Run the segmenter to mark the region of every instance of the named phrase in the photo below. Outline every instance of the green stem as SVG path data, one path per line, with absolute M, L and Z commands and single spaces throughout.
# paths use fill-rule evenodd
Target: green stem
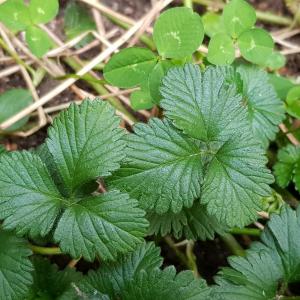
M 269 12 L 264 12 L 257 10 L 256 9 L 256 13 L 257 19 L 261 20 L 261 21 L 273 24 L 284 25 L 288 26 L 292 25 L 293 21 L 293 19 L 287 17 L 281 16 L 276 15 Z M 193 0 L 193 2 L 204 6 L 217 7 L 215 8 L 223 9 L 224 5 L 225 4 L 217 1 L 205 0 Z
M 186 248 L 186 255 L 188 260 L 188 264 L 190 269 L 193 270 L 194 274 L 195 277 L 199 278 L 200 276 L 197 266 L 196 259 L 196 257 L 193 251 L 194 247 L 194 241 L 188 241 Z
M 62 254 L 61 249 L 57 247 L 45 247 L 33 245 L 30 245 L 30 249 L 36 254 L 47 255 L 58 255 Z
M 193 9 L 193 0 L 183 0 L 183 2 L 184 6 L 189 8 Z
M 255 236 L 259 237 L 261 234 L 261 230 L 254 228 L 232 228 L 230 231 L 231 234 L 238 234 L 238 235 L 242 234 L 246 235 Z
M 221 238 L 228 248 L 232 253 L 233 254 L 239 256 L 245 256 L 245 251 L 231 234 L 227 233 L 223 235 L 222 234 Z

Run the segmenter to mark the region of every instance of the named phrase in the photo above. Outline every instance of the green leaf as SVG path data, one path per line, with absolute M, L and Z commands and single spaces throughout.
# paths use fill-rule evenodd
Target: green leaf
M 244 32 L 240 35 L 238 39 L 238 43 L 242 56 L 247 60 L 252 63 L 261 65 L 265 65 L 265 63 L 273 53 L 274 43 L 272 38 L 268 32 L 262 29 L 256 28 L 255 29 L 251 29 Z
M 153 31 L 153 38 L 159 54 L 164 58 L 183 58 L 192 55 L 202 43 L 204 36 L 204 30 L 200 16 L 192 11 L 191 9 L 184 7 L 178 7 L 169 9 L 162 13 L 155 23 Z
M 102 263 L 100 268 L 96 271 L 90 271 L 81 284 L 80 287 L 85 292 L 92 295 L 103 294 L 107 294 L 114 299 L 119 298 L 123 291 L 125 285 L 137 274 L 144 270 L 150 273 L 152 270 L 161 266 L 163 260 L 160 256 L 160 249 L 155 246 L 153 242 L 149 243 L 144 243 L 138 246 L 135 251 L 128 255 L 123 255 L 114 263 Z
M 74 104 L 67 110 L 63 112 L 54 120 L 53 125 L 48 132 L 47 146 L 54 159 L 55 166 L 58 171 L 66 189 L 68 192 L 68 196 L 72 196 L 81 187 L 92 180 L 94 181 L 97 177 L 108 176 L 113 171 L 119 168 L 119 164 L 125 155 L 124 153 L 125 143 L 122 139 L 124 133 L 123 129 L 119 128 L 120 118 L 115 116 L 114 109 L 108 104 L 98 99 L 93 101 L 84 101 L 82 105 L 78 106 Z
M 221 235 L 225 233 L 227 229 L 226 225 L 220 224 L 214 216 L 210 216 L 207 212 L 206 208 L 202 205 L 196 200 L 194 204 L 191 208 L 186 208 L 177 214 L 174 214 L 170 212 L 160 215 L 150 211 L 147 215 L 147 219 L 149 220 L 150 224 L 148 234 L 151 235 L 155 234 L 156 235 L 166 236 L 168 234 L 172 234 L 176 239 L 180 239 L 182 237 L 189 239 L 196 240 L 201 239 L 199 240 L 213 239 L 215 235 L 215 232 Z
M 275 90 L 269 82 L 268 74 L 264 71 L 258 68 L 253 66 L 242 65 L 237 68 L 237 72 L 240 74 L 243 84 L 243 104 L 247 107 L 249 120 L 255 137 L 259 140 L 261 140 L 263 146 L 267 147 L 270 140 L 274 140 L 278 131 L 278 126 L 285 118 L 283 102 L 277 97 Z
M 274 166 L 274 172 L 277 184 L 281 187 L 283 188 L 287 187 L 290 181 L 294 179 L 295 168 L 296 168 L 300 159 L 300 147 L 290 145 L 287 146 L 279 150 L 278 155 L 278 161 Z
M 0 21 L 4 23 L 7 27 L 13 30 L 18 31 L 26 29 L 26 27 L 30 25 L 31 23 L 28 7 L 25 5 L 23 0 L 10 0 L 5 2 L 0 5 Z
M 122 50 L 116 54 L 114 54 L 104 68 L 104 78 L 109 84 L 123 88 L 128 88 L 136 86 L 148 79 L 149 74 L 156 64 L 157 58 L 153 52 L 145 48 L 131 47 L 133 48 L 127 48 Z
M 252 28 L 256 21 L 256 14 L 255 9 L 244 0 L 232 0 L 224 7 L 223 14 L 223 21 L 226 29 L 229 34 L 234 38 L 236 38 L 245 31 Z
M 78 283 L 82 278 L 81 273 L 77 272 L 73 269 L 67 267 L 67 268 L 62 271 L 59 271 L 57 265 L 51 264 L 49 260 L 42 258 L 38 257 L 34 257 L 32 260 L 34 268 L 33 277 L 33 285 L 31 286 L 29 294 L 27 296 L 26 300 L 49 299 L 55 299 L 66 300 L 77 299 L 73 293 L 74 297 L 70 297 L 74 290 L 73 285 Z
M 32 283 L 32 277 L 31 273 L 33 269 L 33 267 L 28 257 L 32 254 L 26 243 L 23 239 L 17 237 L 10 232 L 4 231 L 0 229 L 0 300 L 15 300 L 24 299 L 24 298 L 28 291 L 29 287 Z
M 128 143 L 127 156 L 119 170 L 113 174 L 112 178 L 109 178 L 109 185 L 113 186 L 130 194 L 130 196 L 139 200 L 141 206 L 146 209 L 154 210 L 160 214 L 164 213 L 170 210 L 177 214 L 183 207 L 191 207 L 194 199 L 200 196 L 200 184 L 202 180 L 202 160 L 199 145 L 176 129 L 168 122 L 154 118 L 150 120 L 149 125 L 141 124 L 135 125 L 135 134 L 128 137 Z
M 281 68 L 285 66 L 286 62 L 286 57 L 279 52 L 275 51 L 274 50 L 267 60 L 265 64 L 266 66 L 272 70 L 276 70 Z
M 6 149 L 5 148 L 3 145 L 0 145 L 0 155 L 6 153 Z
M 221 33 L 225 33 L 222 16 L 221 16 L 218 14 L 208 11 L 210 12 L 206 12 L 202 17 L 203 24 L 204 26 L 204 30 L 205 34 L 211 38 L 216 34 Z
M 31 96 L 30 92 L 24 89 L 12 89 L 5 92 L 0 95 L 0 123 L 4 122 L 4 121 L 13 116 L 19 112 L 33 102 L 32 96 Z M 19 129 L 25 125 L 28 121 L 29 117 L 25 117 L 4 131 L 12 132 L 10 131 L 15 131 Z
M 31 21 L 35 24 L 42 24 L 47 23 L 53 19 L 54 19 L 57 14 L 59 9 L 59 5 L 58 0 L 49 0 L 45 1 L 35 0 L 31 0 L 29 6 L 30 15 Z
M 153 104 L 152 99 L 149 91 L 141 90 L 137 90 L 139 91 L 134 91 L 130 96 L 130 100 L 131 106 L 135 111 L 152 108 L 154 106 L 154 102 Z
M 287 95 L 290 89 L 296 86 L 292 81 L 287 78 L 286 78 L 274 73 L 274 74 L 269 73 L 268 75 L 269 79 L 269 83 L 272 85 L 276 92 L 278 96 L 281 100 L 286 100 Z
M 63 205 L 63 200 L 52 180 L 52 178 L 39 157 L 29 152 L 24 151 L 22 152 L 10 152 L 0 157 L 0 187 L 1 191 L 0 198 L 0 219 L 6 218 L 2 227 L 9 229 L 15 229 L 18 234 L 23 235 L 28 234 L 32 237 L 44 236 L 50 232 L 55 223 Z
M 41 57 L 46 54 L 51 47 L 52 46 L 52 42 L 46 32 L 39 28 L 34 26 L 28 26 L 26 30 L 26 41 L 31 51 L 35 56 L 40 57 Z
M 106 193 L 81 199 L 65 210 L 59 221 L 53 238 L 60 243 L 60 247 L 65 253 L 70 253 L 72 257 L 78 258 L 82 255 L 86 260 L 91 261 L 95 260 L 95 255 L 99 255 L 103 260 L 115 260 L 118 254 L 128 252 L 133 250 L 137 244 L 142 242 L 142 238 L 147 230 L 148 224 L 144 217 L 145 213 L 137 207 L 137 202 L 129 198 L 127 194 L 123 194 L 117 191 L 112 191 Z
M 218 33 L 220 34 L 215 34 L 211 39 L 209 43 L 208 49 L 208 53 L 207 58 L 210 63 L 217 65 L 225 65 L 230 64 L 234 61 L 235 57 L 235 50 L 234 45 L 232 40 L 228 35 L 223 33 Z
M 298 119 L 300 119 L 300 86 L 297 86 L 290 89 L 287 95 L 286 102 L 286 109 L 287 113 L 294 117 Z
M 286 205 L 282 210 L 280 215 L 273 214 L 261 236 L 262 243 L 256 243 L 247 253 L 246 257 L 233 257 L 228 260 L 232 270 L 230 274 L 227 270 L 220 272 L 216 279 L 218 286 L 214 288 L 213 295 L 219 299 L 260 300 L 281 299 L 280 288 L 286 286 L 290 283 L 296 282 L 300 280 L 300 252 L 298 246 L 300 242 L 299 232 L 300 228 L 300 210 L 294 211 Z M 283 289 L 281 293 L 285 293 L 285 289 Z

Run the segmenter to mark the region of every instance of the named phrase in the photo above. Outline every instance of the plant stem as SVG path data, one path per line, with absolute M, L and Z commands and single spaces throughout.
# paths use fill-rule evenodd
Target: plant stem
M 30 248 L 34 253 L 44 255 L 58 255 L 62 254 L 60 248 L 56 247 L 45 247 L 33 245 L 30 245 Z
M 194 245 L 194 241 L 190 241 L 192 240 L 188 241 L 186 248 L 186 255 L 188 260 L 188 264 L 191 270 L 193 270 L 194 274 L 195 277 L 198 278 L 200 277 L 199 271 L 198 270 L 196 261 L 196 257 L 193 251 Z
M 193 10 L 193 0 L 183 0 L 183 3 L 185 7 L 192 8 Z
M 261 233 L 261 230 L 260 230 L 256 228 L 232 228 L 230 231 L 231 234 L 242 234 L 246 235 L 257 236 L 259 237 Z
M 221 238 L 228 248 L 232 253 L 233 254 L 239 256 L 245 256 L 245 251 L 231 234 L 227 233 L 223 235 L 222 234 Z
M 284 25 L 288 26 L 292 25 L 293 21 L 291 18 L 276 15 L 269 12 L 264 12 L 257 10 L 256 9 L 256 13 L 257 19 L 261 20 L 261 21 L 273 24 Z M 224 4 L 220 2 L 216 1 L 206 0 L 193 0 L 193 2 L 201 5 L 215 7 L 221 9 L 224 7 Z

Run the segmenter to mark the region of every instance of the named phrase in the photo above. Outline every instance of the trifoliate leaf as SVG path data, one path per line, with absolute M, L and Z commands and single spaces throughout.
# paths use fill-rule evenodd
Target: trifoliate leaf
M 5 220 L 3 226 L 8 229 L 16 229 L 17 233 L 23 235 L 28 234 L 33 237 L 44 236 L 51 231 L 64 204 L 63 199 L 56 187 L 47 169 L 38 156 L 25 151 L 23 152 L 11 152 L 4 155 L 0 156 L 0 187 L 1 191 L 0 198 L 0 218 Z
M 115 299 L 120 297 L 126 284 L 135 276 L 143 270 L 149 273 L 155 268 L 159 268 L 162 264 L 162 259 L 160 256 L 160 249 L 156 247 L 153 243 L 143 243 L 142 245 L 138 246 L 136 250 L 130 254 L 121 256 L 116 262 L 107 264 L 106 262 L 102 263 L 98 271 L 90 271 L 87 276 L 80 285 L 80 288 L 89 295 L 106 294 Z
M 10 0 L 5 2 L 0 5 L 0 21 L 4 23 L 7 27 L 13 30 L 19 31 L 24 29 L 31 24 L 31 22 L 28 7 L 25 5 L 23 0 Z
M 168 9 L 160 15 L 154 26 L 153 33 L 153 38 L 159 54 L 165 58 L 183 58 L 192 55 L 202 43 L 204 36 L 204 30 L 200 16 L 191 9 L 184 7 L 175 7 L 177 8 Z
M 274 73 L 269 73 L 268 75 L 269 79 L 269 83 L 272 85 L 276 92 L 278 96 L 281 100 L 286 100 L 286 97 L 290 89 L 296 86 L 291 80 L 287 78 Z
M 25 33 L 26 39 L 26 41 L 31 51 L 35 56 L 40 57 L 41 57 L 46 54 L 49 49 L 51 48 L 52 44 L 52 42 L 46 32 L 45 32 L 41 29 L 35 26 L 28 26 Z
M 13 233 L 6 231 L 0 230 L 0 300 L 15 300 L 24 299 L 28 291 L 29 287 L 33 281 L 31 273 L 33 271 L 33 267 L 28 257 L 32 254 L 26 243 L 23 239 L 16 237 Z
M 288 93 L 286 99 L 286 110 L 288 114 L 298 119 L 300 119 L 300 86 L 296 86 L 296 87 L 291 88 Z
M 216 232 L 221 235 L 225 233 L 226 229 L 226 226 L 219 223 L 214 216 L 208 215 L 206 208 L 197 201 L 195 201 L 194 205 L 190 208 L 186 208 L 177 214 L 172 213 L 170 212 L 160 215 L 150 211 L 147 215 L 150 225 L 148 233 L 150 235 L 154 234 L 164 236 L 171 234 L 178 239 L 183 237 L 194 240 L 201 239 L 199 240 L 213 239 Z
M 220 34 L 215 34 L 211 39 L 209 43 L 208 49 L 208 53 L 207 58 L 210 63 L 217 65 L 225 65 L 230 64 L 234 61 L 235 57 L 235 50 L 234 46 L 233 41 L 228 35 L 223 33 L 218 33 Z
M 297 167 L 298 163 L 300 160 L 300 147 L 298 147 L 293 145 L 289 145 L 279 150 L 278 155 L 278 161 L 274 166 L 274 172 L 277 184 L 281 187 L 283 188 L 287 187 L 287 186 L 291 180 L 293 180 L 296 166 Z
M 282 68 L 286 63 L 286 57 L 282 54 L 280 52 L 274 51 L 272 53 L 267 60 L 265 64 L 266 66 L 272 70 L 276 70 Z
M 232 0 L 224 7 L 223 14 L 223 21 L 226 29 L 229 34 L 234 38 L 236 38 L 246 30 L 251 29 L 254 25 L 256 21 L 256 14 L 255 9 L 244 0 Z
M 124 157 L 124 150 L 125 144 L 122 138 L 125 132 L 119 127 L 120 119 L 114 115 L 114 110 L 109 104 L 99 100 L 93 101 L 84 101 L 82 105 L 78 106 L 74 104 L 67 110 L 63 112 L 54 120 L 53 125 L 49 130 L 49 137 L 47 140 L 47 146 L 53 157 L 56 167 L 59 172 L 69 196 L 73 196 L 76 191 L 85 184 L 101 176 L 107 176 L 119 167 L 119 163 Z
M 204 27 L 205 34 L 211 38 L 216 34 L 221 33 L 225 33 L 225 31 L 223 23 L 223 19 L 220 15 L 210 11 L 207 11 L 202 17 L 202 19 Z
M 154 106 L 149 90 L 137 90 L 139 91 L 134 91 L 130 96 L 130 103 L 132 108 L 137 111 L 140 110 L 145 109 L 149 109 L 153 107 Z
M 31 21 L 35 24 L 41 24 L 47 23 L 53 19 L 54 19 L 57 14 L 59 9 L 59 5 L 58 0 L 49 0 L 45 1 L 35 0 L 30 0 L 29 8 Z
M 128 88 L 136 86 L 143 82 L 147 80 L 150 73 L 156 64 L 157 58 L 153 52 L 145 48 L 131 47 L 133 48 L 127 48 L 122 50 L 116 54 L 115 53 L 105 66 L 103 72 L 105 80 L 112 85 L 117 86 L 123 88 Z
M 239 36 L 238 41 L 239 48 L 243 57 L 250 62 L 261 65 L 265 65 L 266 62 L 272 54 L 274 46 L 274 42 L 272 38 L 268 32 L 264 30 L 259 28 L 254 28 L 256 29 L 251 29 L 244 32 Z
M 130 194 L 132 198 L 138 199 L 142 208 L 153 210 L 160 214 L 164 213 L 170 210 L 175 213 L 181 211 L 183 207 L 191 207 L 194 199 L 200 197 L 200 187 L 203 169 L 200 149 L 199 144 L 195 142 L 190 138 L 184 135 L 175 128 L 167 121 L 163 121 L 153 118 L 148 125 L 142 124 L 135 125 L 135 134 L 128 137 L 128 143 L 127 156 L 122 165 L 121 169 L 114 173 L 108 184 Z
M 22 110 L 32 103 L 33 99 L 29 91 L 24 89 L 14 88 L 7 91 L 1 94 L 0 99 L 0 124 L 6 120 Z M 11 126 L 5 130 L 9 132 L 18 130 L 26 124 L 30 117 L 25 117 Z
M 33 279 L 33 284 L 28 295 L 27 294 L 26 300 L 49 299 L 53 300 L 57 299 L 61 300 L 65 299 L 72 300 L 78 299 L 74 297 L 70 297 L 70 294 L 74 293 L 74 289 L 72 285 L 78 283 L 82 278 L 81 273 L 77 272 L 73 269 L 67 267 L 64 271 L 59 271 L 57 265 L 51 264 L 49 260 L 42 258 L 38 257 L 34 257 L 32 261 L 34 266 Z
M 261 236 L 262 243 L 256 243 L 247 253 L 246 258 L 238 257 L 233 257 L 228 261 L 232 269 L 230 273 L 226 269 L 222 271 L 216 279 L 218 285 L 214 290 L 213 296 L 219 296 L 219 299 L 259 300 L 280 299 L 286 291 L 288 284 L 300 281 L 300 254 L 299 247 L 300 239 L 299 235 L 300 225 L 300 210 L 294 211 L 286 205 L 282 210 L 280 215 L 273 214 Z
M 258 67 L 242 65 L 237 68 L 237 71 L 241 76 L 243 84 L 243 104 L 247 107 L 248 113 L 248 118 L 251 124 L 252 130 L 256 138 L 261 141 L 264 147 L 267 147 L 270 140 L 274 140 L 277 132 L 278 132 L 278 125 L 282 122 L 285 117 L 283 104 L 277 96 L 275 91 L 271 84 L 268 81 L 268 76 L 266 72 L 257 68 Z

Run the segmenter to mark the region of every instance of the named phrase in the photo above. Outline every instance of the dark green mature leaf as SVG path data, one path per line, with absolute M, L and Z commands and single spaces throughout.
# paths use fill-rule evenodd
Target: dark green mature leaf
M 23 239 L 16 237 L 13 233 L 6 231 L 0 230 L 0 300 L 16 300 L 23 299 L 28 291 L 29 287 L 33 281 L 31 273 L 33 269 L 33 267 L 28 257 L 32 254 L 26 243 Z
M 170 212 L 160 215 L 150 211 L 147 215 L 150 225 L 148 233 L 150 235 L 154 234 L 164 236 L 171 234 L 178 239 L 183 237 L 194 240 L 201 239 L 199 240 L 213 239 L 215 235 L 215 232 L 221 235 L 228 229 L 226 225 L 219 223 L 214 216 L 208 215 L 206 208 L 197 201 L 196 200 L 194 204 L 191 208 L 185 209 L 178 213 L 179 214 L 174 214 Z
M 290 207 L 286 206 L 282 210 L 280 215 L 273 214 L 264 231 L 261 236 L 262 242 L 255 244 L 247 254 L 246 258 L 238 257 L 234 257 L 229 260 L 232 269 L 229 273 L 227 268 L 223 270 L 216 279 L 218 285 L 214 290 L 215 295 L 219 296 L 219 299 L 260 300 L 280 299 L 280 286 L 286 286 L 291 283 L 300 281 L 300 252 L 299 247 L 300 239 L 299 235 L 300 225 L 300 209 L 293 211 Z
M 124 153 L 125 143 L 122 139 L 124 132 L 119 126 L 120 119 L 114 115 L 114 110 L 109 104 L 99 100 L 93 101 L 85 101 L 82 105 L 78 106 L 74 104 L 67 110 L 63 112 L 54 120 L 53 125 L 49 130 L 49 137 L 46 142 L 48 148 L 54 159 L 56 168 L 59 172 L 69 196 L 73 196 L 79 188 L 90 181 L 102 176 L 107 176 L 119 167 L 119 163 L 124 157 Z
M 0 145 L 0 155 L 5 153 L 6 151 L 5 147 L 2 145 Z
M 116 187 L 121 190 L 128 192 L 132 197 L 138 199 L 141 206 L 147 209 L 155 209 L 157 213 L 161 214 L 170 210 L 177 214 L 184 207 L 191 207 L 194 199 L 200 196 L 200 184 L 202 180 L 202 160 L 199 145 L 190 138 L 184 135 L 175 128 L 167 121 L 163 121 L 153 118 L 148 125 L 142 124 L 135 125 L 135 135 L 131 135 L 127 138 L 128 142 L 127 156 L 121 168 L 109 180 L 109 185 Z
M 189 8 L 183 7 L 177 7 L 175 8 L 169 9 L 162 13 L 157 20 L 154 26 L 153 33 L 153 38 L 159 54 L 165 58 L 183 58 L 193 54 L 202 43 L 204 36 L 204 30 L 200 16 Z
M 81 273 L 77 272 L 73 269 L 67 267 L 64 271 L 59 271 L 57 265 L 51 264 L 49 260 L 42 258 L 38 257 L 34 257 L 32 261 L 34 266 L 33 279 L 33 284 L 30 289 L 29 293 L 26 298 L 26 300 L 49 299 L 53 300 L 57 299 L 62 300 L 73 300 L 77 299 L 76 295 L 74 292 L 73 284 L 77 284 L 82 278 Z
M 274 89 L 269 82 L 268 73 L 253 66 L 242 65 L 237 68 L 237 71 L 241 76 L 243 83 L 243 102 L 246 106 L 248 111 L 248 118 L 251 124 L 254 135 L 256 138 L 261 140 L 264 147 L 267 147 L 270 140 L 274 140 L 277 132 L 278 132 L 278 126 L 283 120 L 285 118 L 283 102 L 278 98 Z
M 54 19 L 57 14 L 59 9 L 59 5 L 58 0 L 49 0 L 45 1 L 35 0 L 30 0 L 29 8 L 31 21 L 35 24 L 41 24 L 47 23 L 53 19 Z
M 137 208 L 137 202 L 129 198 L 127 194 L 122 194 L 117 191 L 112 191 L 100 195 L 83 199 L 67 208 L 61 216 L 54 234 L 54 239 L 59 242 L 62 251 L 69 253 L 74 257 L 78 258 L 82 255 L 86 260 L 92 261 L 98 254 L 103 260 L 115 260 L 119 253 L 125 253 L 133 250 L 137 244 L 141 243 L 147 229 L 148 224 L 144 217 L 145 213 L 141 209 Z
M 61 210 L 64 204 L 63 198 L 58 191 L 49 173 L 39 157 L 29 152 L 11 152 L 1 156 L 0 161 L 0 218 L 5 220 L 3 226 L 8 229 L 16 229 L 18 234 L 28 234 L 33 237 L 40 236 L 44 236 L 49 233 L 54 225 Z

